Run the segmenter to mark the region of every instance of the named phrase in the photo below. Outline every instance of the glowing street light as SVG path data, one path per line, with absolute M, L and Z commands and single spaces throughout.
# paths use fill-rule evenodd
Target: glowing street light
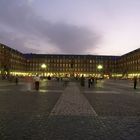
M 42 64 L 41 67 L 43 70 L 43 78 L 45 75 L 45 70 L 47 66 L 45 65 L 47 64 Z
M 42 69 L 46 69 L 47 65 L 46 67 L 46 64 L 42 64 L 41 67 Z
M 100 73 L 103 68 L 103 67 L 100 63 L 97 67 L 98 70 L 101 76 L 101 73 Z
M 103 69 L 103 66 L 99 64 L 97 67 L 98 71 L 99 70 Z

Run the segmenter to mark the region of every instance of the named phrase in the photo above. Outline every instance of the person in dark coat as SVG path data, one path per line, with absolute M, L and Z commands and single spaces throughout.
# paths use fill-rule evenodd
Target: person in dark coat
M 134 80 L 134 89 L 136 89 L 137 83 L 137 77 L 135 75 Z
M 89 78 L 88 81 L 88 86 L 90 89 L 91 82 L 91 78 Z
M 35 88 L 38 92 L 39 88 L 40 79 L 39 75 L 36 75 L 35 78 Z
M 18 80 L 18 75 L 16 75 L 15 80 L 16 85 L 18 85 L 19 79 Z
M 84 88 L 85 84 L 85 79 L 83 75 L 82 74 L 81 81 L 81 86 L 83 86 Z

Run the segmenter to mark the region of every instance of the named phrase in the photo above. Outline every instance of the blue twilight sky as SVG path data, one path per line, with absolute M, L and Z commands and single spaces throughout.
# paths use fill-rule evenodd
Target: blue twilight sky
M 52 53 L 81 54 L 120 55 L 128 52 L 140 47 L 140 0 L 0 0 L 0 42 L 16 49 L 22 52 L 27 53 Z

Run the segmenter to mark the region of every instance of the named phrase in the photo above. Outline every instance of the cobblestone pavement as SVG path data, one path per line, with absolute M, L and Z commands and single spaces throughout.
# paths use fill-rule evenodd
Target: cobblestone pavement
M 99 81 L 90 88 L 86 87 L 80 87 L 78 83 L 69 83 L 67 87 L 65 87 L 63 82 L 51 81 L 45 82 L 41 82 L 41 87 L 40 91 L 35 91 L 33 88 L 29 91 L 26 90 L 26 84 L 21 82 L 17 87 L 14 83 L 0 82 L 0 140 L 94 140 L 140 140 L 140 91 L 139 84 L 136 90 L 133 89 L 133 83 L 130 81 L 106 80 L 108 81 Z
M 43 137 L 38 135 L 44 132 L 39 133 L 41 129 L 44 124 L 44 122 L 46 122 L 49 115 L 55 104 L 56 103 L 65 87 L 61 85 L 63 84 L 55 81 L 45 82 L 41 82 L 41 87 L 39 91 L 34 91 L 36 90 L 32 89 L 28 91 L 26 89 L 26 83 L 22 82 L 21 82 L 17 85 L 15 85 L 15 83 L 4 82 L 0 81 L 0 140 L 6 139 L 7 140 L 12 140 L 33 139 L 39 139 Z
M 130 139 L 135 140 L 140 139 L 140 133 L 139 135 L 140 129 L 140 86 L 139 82 L 136 90 L 133 89 L 133 82 L 131 81 L 113 80 L 109 80 L 107 81 L 99 81 L 94 85 L 90 88 L 86 88 L 86 87 L 81 91 L 85 96 L 88 100 L 98 115 L 98 117 L 102 122 L 104 127 L 106 127 L 108 132 L 110 132 L 112 139 Z
M 61 98 L 59 99 L 51 113 L 51 116 L 57 115 L 72 116 L 97 116 L 96 112 L 94 110 L 86 99 L 80 92 L 80 91 L 76 85 L 75 83 L 69 83 L 69 86 L 66 88 L 61 96 Z

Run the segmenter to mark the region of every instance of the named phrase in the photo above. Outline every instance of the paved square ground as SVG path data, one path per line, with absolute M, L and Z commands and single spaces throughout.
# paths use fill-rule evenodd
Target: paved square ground
M 50 81 L 41 81 L 40 88 L 39 92 L 34 90 L 35 89 L 28 90 L 28 84 L 23 81 L 16 85 L 13 83 L 5 81 L 0 81 L 0 140 L 67 140 L 132 140 L 140 140 L 140 84 L 139 82 L 136 90 L 133 89 L 133 81 L 121 80 L 99 80 L 88 89 L 87 81 L 85 87 L 81 87 L 78 81 L 74 82 L 70 82 L 66 85 L 63 81 L 58 81 L 52 80 Z

